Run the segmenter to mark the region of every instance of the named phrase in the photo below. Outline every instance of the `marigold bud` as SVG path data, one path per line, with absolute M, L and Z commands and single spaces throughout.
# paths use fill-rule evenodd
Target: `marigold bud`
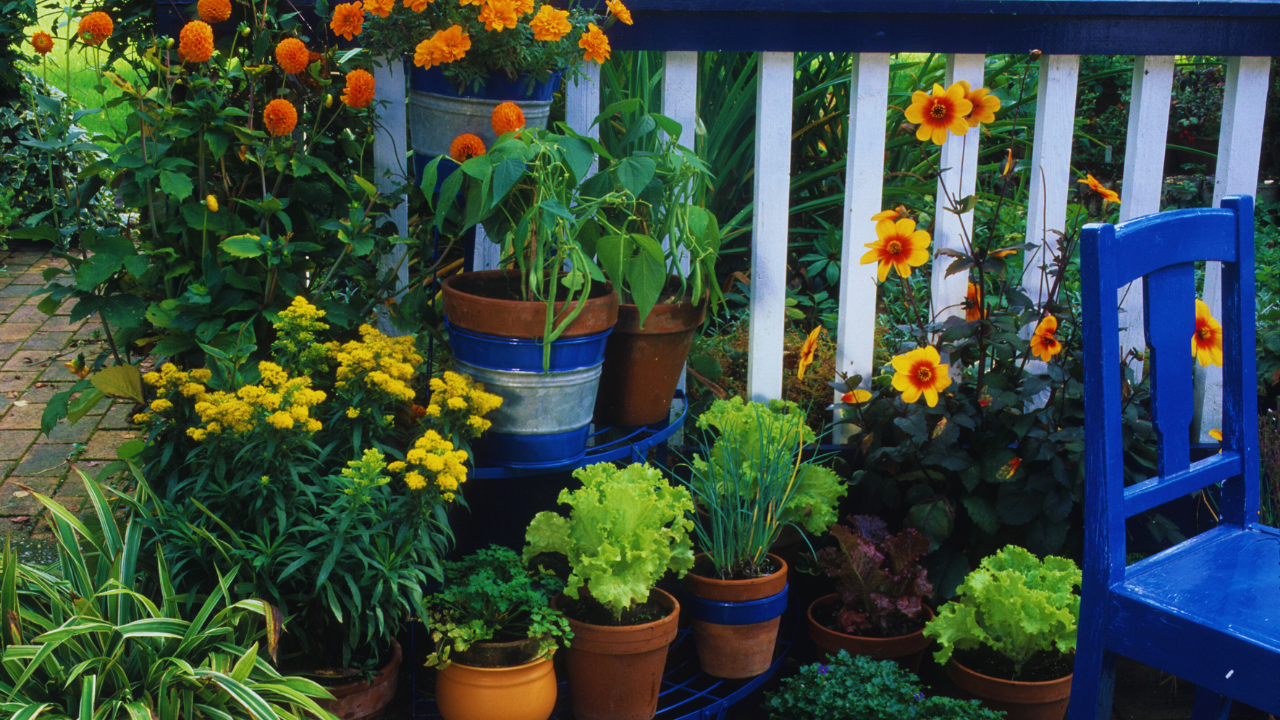
M 206 202 L 205 203 L 209 212 L 217 213 L 219 209 L 219 205 L 217 199 L 213 194 L 209 194 L 206 198 Z
M 326 94 L 324 104 L 326 108 L 331 108 L 333 103 L 333 98 L 332 94 Z

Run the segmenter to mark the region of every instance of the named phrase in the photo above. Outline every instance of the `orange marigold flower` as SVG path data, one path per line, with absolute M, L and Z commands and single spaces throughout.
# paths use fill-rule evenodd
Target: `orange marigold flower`
M 382 18 L 388 17 L 394 7 L 394 0 L 364 0 L 364 8 L 366 12 Z
M 1044 318 L 1036 327 L 1030 342 L 1032 354 L 1049 363 L 1054 356 L 1062 351 L 1062 345 L 1055 335 L 1058 329 L 1058 321 L 1055 316 L 1051 315 Z
M 1192 353 L 1202 367 L 1210 365 L 1223 366 L 1223 332 L 1221 324 L 1212 317 L 1209 306 L 1197 297 L 1196 306 L 1195 332 L 1192 339 Z
M 872 398 L 872 393 L 864 389 L 855 389 L 841 395 L 840 402 L 851 404 L 859 404 L 867 401 Z
M 522 17 L 532 12 L 534 7 L 534 0 L 515 0 L 515 8 L 518 16 Z
M 610 46 L 607 38 L 601 30 L 593 23 L 588 23 L 588 30 L 579 41 L 579 47 L 585 49 L 584 60 L 594 60 L 602 65 L 610 56 Z
M 514 103 L 507 101 L 499 104 L 493 111 L 491 115 L 491 125 L 496 135 L 501 135 L 518 130 L 524 127 L 526 122 L 522 109 Z
M 419 13 L 423 12 L 429 3 L 430 4 L 435 0 L 404 0 L 404 4 L 405 8 Z
M 483 140 L 474 134 L 464 133 L 455 138 L 450 145 L 449 156 L 460 164 L 471 158 L 486 154 L 486 149 Z
M 364 19 L 363 2 L 357 2 L 340 4 L 335 7 L 330 27 L 336 36 L 340 36 L 349 41 L 361 34 Z
M 114 29 L 113 21 L 105 12 L 95 11 L 81 19 L 78 28 L 78 34 L 82 42 L 91 46 L 97 46 L 110 37 Z
M 185 25 L 180 32 L 178 49 L 179 57 L 185 62 L 201 63 L 206 62 L 213 56 L 213 34 L 211 26 L 204 21 L 194 20 Z
M 229 0 L 199 0 L 197 7 L 198 14 L 200 19 L 211 24 L 225 21 L 230 18 L 232 8 Z
M 514 0 L 488 0 L 480 12 L 478 17 L 479 21 L 484 22 L 486 30 L 500 32 L 508 28 L 514 28 L 519 20 Z
M 971 103 L 972 107 L 971 111 L 965 119 L 970 127 L 976 127 L 981 123 L 989 123 L 995 120 L 994 112 L 1000 110 L 1001 102 L 999 98 L 990 94 L 989 89 L 985 88 L 972 89 L 967 81 L 959 81 L 965 92 L 965 99 Z
M 902 392 L 903 402 L 916 402 L 923 394 L 929 407 L 936 406 L 939 392 L 951 384 L 948 365 L 942 364 L 938 351 L 932 346 L 925 346 L 894 357 L 892 363 L 895 373 L 892 383 L 893 387 Z
M 373 75 L 363 69 L 357 69 L 348 73 L 346 77 L 346 86 L 341 97 L 342 102 L 353 109 L 361 109 L 366 107 L 373 101 L 375 89 L 375 81 Z
M 880 282 L 885 281 L 891 267 L 895 269 L 902 278 L 910 277 L 912 267 L 923 265 L 929 258 L 928 247 L 931 241 L 930 235 L 925 231 L 916 229 L 915 220 L 905 218 L 896 221 L 882 220 L 877 223 L 876 230 L 879 240 L 865 245 L 870 251 L 861 258 L 861 264 L 879 262 L 877 274 Z
M 931 140 L 937 145 L 944 144 L 948 131 L 956 135 L 964 135 L 970 129 L 966 118 L 973 109 L 972 103 L 965 98 L 965 86 L 960 81 L 945 90 L 938 84 L 934 83 L 932 95 L 918 90 L 912 95 L 912 103 L 904 113 L 907 121 L 919 125 L 916 136 L 919 141 L 923 142 Z
M 459 0 L 459 4 L 464 7 L 468 5 L 483 6 L 488 0 Z
M 819 337 L 826 329 L 820 325 L 813 329 L 807 337 L 801 349 L 797 373 L 797 379 L 803 379 L 808 366 L 812 364 L 816 350 Z
M 962 304 L 965 311 L 966 321 L 972 321 L 980 319 L 984 316 L 982 294 L 976 283 L 970 282 L 967 288 L 966 297 Z
M 268 103 L 263 114 L 264 123 L 273 136 L 286 136 L 293 131 L 297 122 L 297 111 L 291 102 L 282 98 L 277 98 Z
M 414 59 L 415 64 L 428 70 L 435 65 L 451 62 L 463 58 L 471 46 L 470 36 L 464 32 L 460 25 L 455 25 L 445 30 L 438 31 L 430 38 L 419 43 L 416 48 Z
M 50 34 L 42 30 L 38 30 L 30 37 L 30 42 L 34 50 L 41 56 L 47 55 L 53 48 L 53 40 Z
M 627 25 L 632 25 L 633 23 L 629 9 L 619 0 L 607 0 L 607 5 L 609 12 L 619 19 L 618 20 Z
M 1104 186 L 1090 174 L 1086 174 L 1086 179 L 1077 180 L 1078 183 L 1086 184 L 1095 192 L 1102 196 L 1104 203 L 1111 202 L 1120 203 L 1120 197 L 1116 192 Z
M 570 11 L 557 9 L 544 3 L 539 9 L 534 18 L 530 21 L 530 25 L 534 32 L 535 41 L 558 41 L 571 31 L 571 25 L 567 20 Z
M 305 71 L 310 61 L 309 53 L 304 43 L 296 38 L 287 38 L 279 42 L 275 50 L 275 56 L 281 67 L 288 74 L 298 74 Z

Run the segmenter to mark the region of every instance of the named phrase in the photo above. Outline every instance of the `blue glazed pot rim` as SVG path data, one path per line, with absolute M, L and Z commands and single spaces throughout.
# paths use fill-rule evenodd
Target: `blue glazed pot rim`
M 477 93 L 465 89 L 463 94 L 458 92 L 439 67 L 433 67 L 429 71 L 413 65 L 410 72 L 410 86 L 412 90 L 450 97 L 463 97 L 502 101 L 530 101 L 547 102 L 551 101 L 563 75 L 563 70 L 552 72 L 547 82 L 530 81 L 530 76 L 524 75 L 513 81 L 503 77 L 489 77 Z
M 501 344 L 516 346 L 535 346 L 541 348 L 543 344 L 543 340 L 539 338 L 515 338 L 491 335 L 464 329 L 452 324 L 446 316 L 444 323 L 447 331 L 451 334 L 457 334 L 463 337 L 481 342 Z M 599 342 L 608 337 L 612 331 L 612 327 L 599 333 L 568 338 L 561 338 L 552 342 L 553 346 L 560 345 L 582 345 Z
M 686 605 L 690 610 L 692 619 L 714 624 L 727 625 L 747 625 L 771 620 L 778 617 L 785 611 L 788 601 L 789 584 L 778 593 L 769 597 L 745 602 L 727 602 L 708 600 L 686 592 Z

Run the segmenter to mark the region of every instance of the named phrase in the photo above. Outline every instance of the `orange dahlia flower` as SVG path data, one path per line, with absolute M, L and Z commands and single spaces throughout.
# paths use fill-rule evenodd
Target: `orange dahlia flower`
M 388 17 L 394 7 L 394 0 L 364 0 L 364 8 L 366 12 L 382 18 Z
M 872 398 L 872 393 L 864 389 L 855 389 L 841 395 L 839 402 L 851 404 L 859 404 L 867 401 Z
M 180 32 L 178 49 L 179 57 L 185 62 L 200 63 L 207 62 L 213 55 L 213 34 L 211 26 L 202 20 L 194 20 L 187 23 Z
M 1120 204 L 1120 197 L 1116 192 L 1104 186 L 1090 174 L 1086 174 L 1086 179 L 1077 180 L 1078 183 L 1086 184 L 1095 192 L 1102 196 L 1104 203 L 1111 202 Z
M 482 139 L 473 134 L 465 133 L 455 138 L 450 145 L 449 155 L 455 161 L 461 163 L 471 158 L 486 154 L 486 149 Z
M 496 135 L 501 135 L 518 130 L 524 127 L 526 122 L 522 109 L 514 103 L 508 101 L 500 104 L 494 109 L 491 115 L 491 125 Z
M 544 4 L 539 9 L 536 15 L 529 23 L 534 32 L 535 41 L 558 41 L 571 30 L 571 25 L 567 20 L 570 11 L 564 10 L 559 10 L 549 5 Z
M 342 37 L 348 41 L 361 34 L 364 18 L 363 3 L 357 0 L 357 2 L 340 4 L 335 7 L 330 26 L 335 35 Z
M 942 364 L 938 351 L 932 346 L 925 346 L 894 357 L 892 363 L 895 373 L 892 382 L 893 387 L 902 392 L 903 402 L 916 402 L 923 394 L 929 407 L 936 406 L 939 392 L 951 385 L 948 365 Z
M 861 264 L 879 262 L 877 273 L 879 282 L 885 281 L 891 267 L 895 269 L 902 278 L 910 277 L 912 267 L 923 265 L 929 258 L 928 247 L 931 241 L 930 235 L 925 231 L 916 229 L 915 220 L 905 218 L 896 221 L 882 220 L 877 223 L 876 230 L 879 240 L 864 245 L 871 250 L 861 258 Z
M 922 142 L 931 140 L 939 146 L 945 143 L 948 131 L 956 135 L 964 135 L 970 129 L 966 118 L 973 109 L 972 103 L 965 99 L 965 85 L 958 81 L 944 91 L 940 84 L 934 84 L 932 95 L 918 90 L 912 95 L 912 103 L 904 113 L 907 121 L 919 125 L 916 136 Z
M 1030 342 L 1032 354 L 1048 363 L 1054 356 L 1062 351 L 1062 345 L 1055 335 L 1058 329 L 1058 319 L 1051 315 L 1044 318 L 1036 327 Z
M 230 18 L 232 8 L 229 0 L 199 0 L 197 4 L 197 10 L 200 19 L 211 24 L 225 21 Z
M 967 117 L 966 121 L 970 127 L 976 127 L 981 123 L 988 123 L 993 122 L 995 118 L 994 113 L 1000 109 L 1001 103 L 999 98 L 991 94 L 987 88 L 972 89 L 967 81 L 959 81 L 965 91 L 965 99 L 971 103 L 972 109 Z
M 50 34 L 42 30 L 38 30 L 31 35 L 30 42 L 34 50 L 41 56 L 47 55 L 53 48 L 53 40 Z
M 870 220 L 874 222 L 878 222 L 886 220 L 894 221 L 904 217 L 904 213 L 899 209 L 884 210 L 870 217 Z
M 1197 297 L 1196 306 L 1195 332 L 1192 339 L 1192 353 L 1202 367 L 1210 365 L 1223 366 L 1223 330 L 1221 324 L 1212 317 L 1209 306 Z
M 500 32 L 508 28 L 514 28 L 518 22 L 518 15 L 515 0 L 488 0 L 481 10 L 478 17 L 479 21 L 484 22 L 486 30 Z
M 607 38 L 601 30 L 593 23 L 588 23 L 588 30 L 579 41 L 579 47 L 585 49 L 584 60 L 594 60 L 602 65 L 610 56 L 610 46 Z
M 298 74 L 304 72 L 310 63 L 310 55 L 304 43 L 296 38 L 287 38 L 279 42 L 275 50 L 275 56 L 281 67 L 288 74 Z
M 99 45 L 113 34 L 114 25 L 112 20 L 105 12 L 95 11 L 81 19 L 78 28 L 78 34 L 82 42 L 91 46 Z
M 607 5 L 609 12 L 619 19 L 618 20 L 627 25 L 632 25 L 633 23 L 629 9 L 619 0 L 607 0 Z
M 800 353 L 800 357 L 797 372 L 797 379 L 803 379 L 808 366 L 812 364 L 815 355 L 819 337 L 825 330 L 824 326 L 819 325 L 810 332 L 802 346 Z
M 341 97 L 342 102 L 353 109 L 361 109 L 366 107 L 373 101 L 375 90 L 375 81 L 373 76 L 367 71 L 363 69 L 357 69 L 348 73 L 346 77 L 346 86 Z
M 282 98 L 277 98 L 268 103 L 263 114 L 264 123 L 269 132 L 275 136 L 282 136 L 290 134 L 297 125 L 297 111 L 291 102 Z
M 984 316 L 982 294 L 976 283 L 970 282 L 968 285 L 965 299 L 963 305 L 965 312 L 966 321 L 972 321 L 980 319 Z

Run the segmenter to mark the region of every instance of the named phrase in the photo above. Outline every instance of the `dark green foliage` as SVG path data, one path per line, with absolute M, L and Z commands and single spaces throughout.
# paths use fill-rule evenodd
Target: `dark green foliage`
M 1000 720 L 1005 714 L 981 707 L 975 699 L 966 701 L 943 697 L 925 697 L 919 679 L 890 661 L 874 661 L 862 656 L 851 657 L 843 649 L 829 664 L 817 663 L 802 667 L 796 675 L 783 680 L 778 691 L 769 695 L 765 705 L 772 720 Z
M 21 95 L 20 87 L 22 83 L 19 61 L 35 55 L 28 43 L 27 27 L 36 24 L 37 12 L 35 0 L 0 0 L 0 105 L 4 105 Z

